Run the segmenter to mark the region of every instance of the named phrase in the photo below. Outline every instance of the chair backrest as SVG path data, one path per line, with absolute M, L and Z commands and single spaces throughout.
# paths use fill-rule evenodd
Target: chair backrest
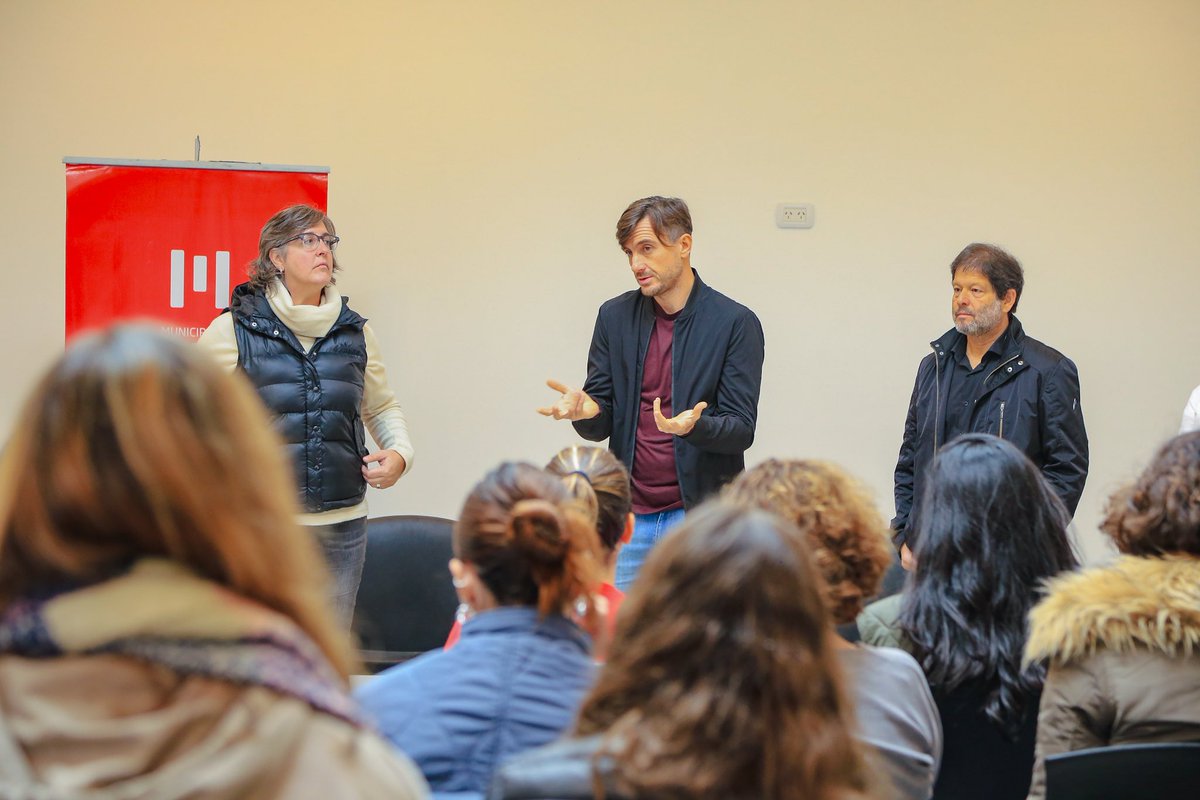
M 1192 799 L 1200 796 L 1200 743 L 1154 743 L 1095 748 L 1051 755 L 1046 758 L 1046 800 L 1157 800 Z
M 366 557 L 355 612 L 354 629 L 360 640 L 362 660 L 373 672 L 443 645 L 453 623 L 458 602 L 448 567 L 452 552 L 452 520 L 431 516 L 402 515 L 373 518 L 368 521 Z

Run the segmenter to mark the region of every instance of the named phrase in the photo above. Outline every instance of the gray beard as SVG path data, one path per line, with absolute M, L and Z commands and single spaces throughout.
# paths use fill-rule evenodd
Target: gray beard
M 1001 303 L 998 301 L 987 308 L 982 310 L 975 315 L 970 322 L 959 322 L 956 318 L 955 326 L 959 333 L 968 336 L 975 336 L 988 333 L 1000 324 L 1004 313 Z

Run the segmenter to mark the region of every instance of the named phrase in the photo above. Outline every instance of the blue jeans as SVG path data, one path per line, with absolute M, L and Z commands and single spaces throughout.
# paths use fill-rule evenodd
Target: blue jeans
M 350 630 L 365 558 L 367 538 L 367 517 L 360 518 L 330 525 L 309 526 L 323 552 L 330 575 L 333 610 L 338 620 L 345 630 Z
M 615 579 L 615 585 L 623 592 L 628 590 L 655 544 L 684 519 L 684 508 L 679 508 L 650 514 L 635 514 L 634 528 L 630 542 L 623 547 L 618 555 Z

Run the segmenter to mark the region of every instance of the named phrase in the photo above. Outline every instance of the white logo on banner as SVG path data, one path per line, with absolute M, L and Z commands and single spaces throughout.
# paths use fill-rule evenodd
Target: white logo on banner
M 171 272 L 170 293 L 170 308 L 180 308 L 184 307 L 185 283 L 185 252 L 181 248 L 170 251 L 170 268 Z M 230 260 L 230 252 L 218 250 L 215 254 L 214 307 L 218 309 L 225 308 L 229 300 Z M 194 255 L 192 259 L 192 277 L 191 288 L 194 293 L 203 293 L 208 291 L 208 257 L 203 255 Z

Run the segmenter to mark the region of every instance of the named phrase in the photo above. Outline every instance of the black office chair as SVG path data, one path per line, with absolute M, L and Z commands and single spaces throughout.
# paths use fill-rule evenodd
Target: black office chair
M 1200 743 L 1155 743 L 1094 748 L 1051 755 L 1046 758 L 1046 800 L 1176 800 L 1194 800 L 1200 793 Z
M 443 645 L 452 626 L 458 601 L 447 564 L 452 555 L 451 534 L 454 521 L 432 516 L 400 515 L 373 518 L 368 521 L 366 558 L 355 611 L 354 629 L 360 640 L 361 658 L 372 673 Z

